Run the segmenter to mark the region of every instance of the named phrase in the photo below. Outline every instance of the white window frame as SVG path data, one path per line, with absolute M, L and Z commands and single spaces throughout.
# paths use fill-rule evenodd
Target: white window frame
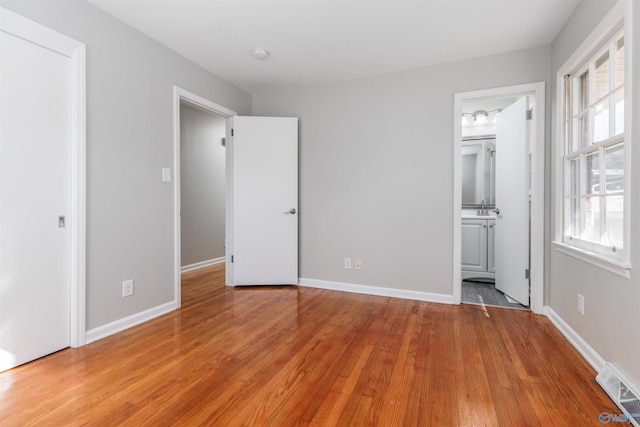
M 555 133 L 554 144 L 556 152 L 555 207 L 555 237 L 554 246 L 558 251 L 627 278 L 630 278 L 630 235 L 631 153 L 632 137 L 631 133 L 632 115 L 632 62 L 632 0 L 620 0 L 560 69 L 557 74 L 556 95 Z M 580 75 L 586 68 L 590 59 L 604 53 L 608 46 L 607 42 L 618 33 L 623 25 L 625 49 L 624 116 L 624 130 L 623 134 L 592 145 L 591 149 L 598 146 L 600 150 L 624 140 L 625 159 L 623 223 L 623 249 L 615 252 L 604 246 L 577 239 L 569 239 L 567 231 L 569 218 L 565 205 L 565 185 L 569 174 L 565 175 L 565 148 L 564 119 L 566 99 L 565 75 Z

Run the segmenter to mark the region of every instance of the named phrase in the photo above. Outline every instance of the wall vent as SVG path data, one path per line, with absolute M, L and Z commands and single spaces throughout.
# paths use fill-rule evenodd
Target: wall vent
M 631 382 L 616 368 L 610 364 L 606 364 L 596 377 L 596 380 L 600 385 L 623 412 L 622 414 L 614 414 L 604 413 L 600 414 L 600 421 L 604 423 L 613 422 L 629 422 L 637 427 L 640 427 L 640 394 Z

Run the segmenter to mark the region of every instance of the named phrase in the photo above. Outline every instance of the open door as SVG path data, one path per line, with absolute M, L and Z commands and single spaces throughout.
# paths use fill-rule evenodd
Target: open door
M 527 137 L 527 98 L 523 97 L 502 111 L 496 126 L 496 205 L 499 211 L 496 218 L 495 233 L 495 287 L 524 306 L 529 306 L 529 203 L 528 168 L 523 165 L 529 165 Z
M 230 119 L 231 134 L 227 140 L 228 160 L 228 182 L 227 247 L 227 285 L 238 285 L 298 284 L 298 118 L 252 117 L 235 116 Z

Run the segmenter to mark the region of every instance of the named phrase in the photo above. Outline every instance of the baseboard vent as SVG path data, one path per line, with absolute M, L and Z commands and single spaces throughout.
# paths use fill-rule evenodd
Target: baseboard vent
M 634 387 L 630 380 L 623 375 L 617 368 L 610 364 L 606 364 L 596 377 L 596 380 L 611 398 L 623 412 L 623 414 L 614 414 L 602 413 L 600 416 L 600 422 L 629 422 L 637 427 L 640 427 L 640 393 Z

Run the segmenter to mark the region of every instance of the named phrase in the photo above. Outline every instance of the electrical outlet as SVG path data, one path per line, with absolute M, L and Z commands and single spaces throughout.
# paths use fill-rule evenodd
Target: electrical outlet
M 351 262 L 351 258 L 344 258 L 344 268 L 347 269 L 351 269 L 352 267 Z
M 584 315 L 584 299 L 583 295 L 579 294 L 577 294 L 577 311 L 582 315 Z
M 356 271 L 360 271 L 362 267 L 362 261 L 360 259 L 356 259 L 355 262 L 355 269 Z
M 134 292 L 134 281 L 135 280 L 131 279 L 130 280 L 126 280 L 122 282 L 122 297 L 125 297 L 132 296 Z

